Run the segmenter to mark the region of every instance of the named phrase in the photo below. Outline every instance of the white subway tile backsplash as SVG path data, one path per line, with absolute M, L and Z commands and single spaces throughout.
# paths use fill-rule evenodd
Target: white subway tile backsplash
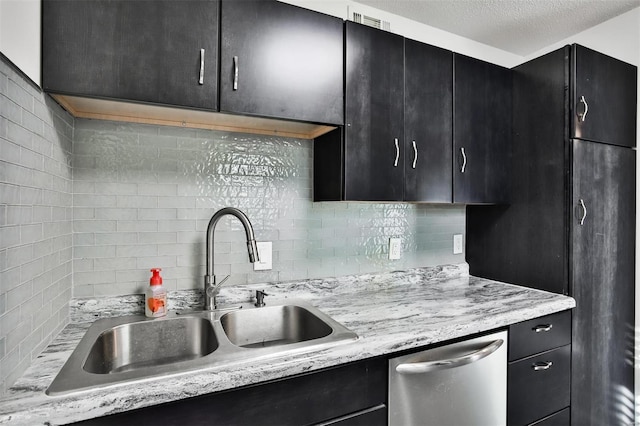
M 10 120 L 6 120 L 6 133 L 5 137 L 10 141 L 28 149 L 32 149 L 33 147 L 34 134 L 17 123 Z
M 119 232 L 115 233 L 95 233 L 95 245 L 113 245 L 132 244 L 136 244 L 138 241 L 138 234 L 133 232 Z
M 138 232 L 153 232 L 158 230 L 158 222 L 154 220 L 117 220 L 117 230 L 120 232 L 125 232 L 129 231 Z
M 113 195 L 91 194 L 74 194 L 73 201 L 74 207 L 88 207 L 95 208 L 108 207 L 108 208 L 116 206 L 117 197 Z
M 11 310 L 18 307 L 32 296 L 33 292 L 33 282 L 26 282 L 23 284 L 19 285 L 12 289 L 7 292 L 7 299 L 6 301 L 7 305 L 7 309 Z
M 102 271 L 78 272 L 74 272 L 74 279 L 85 284 L 89 284 L 93 285 L 98 284 L 110 284 L 115 282 L 115 275 L 116 275 L 114 270 L 100 270 Z
M 159 197 L 151 196 L 125 195 L 118 195 L 117 198 L 117 203 L 113 203 L 108 206 L 116 206 L 119 208 L 142 208 L 155 209 L 158 207 L 157 198 Z
M 168 220 L 177 219 L 177 208 L 139 208 L 137 211 L 137 218 L 141 220 Z
M 141 232 L 138 234 L 139 244 L 170 244 L 177 243 L 177 232 L 160 232 L 160 230 L 157 232 Z
M 23 110 L 22 113 L 22 126 L 26 129 L 37 135 L 44 136 L 44 128 L 43 121 L 38 117 L 29 111 Z
M 89 193 L 102 194 L 107 194 L 130 195 L 153 195 L 151 194 L 143 194 L 139 193 L 138 189 L 140 185 L 133 183 L 111 182 L 94 182 L 94 189 Z
M 38 224 L 22 225 L 20 227 L 20 240 L 21 244 L 28 244 L 37 242 L 43 239 L 43 223 Z
M 33 260 L 20 266 L 20 282 L 26 282 L 30 281 L 44 272 L 44 259 L 41 257 Z
M 73 220 L 73 231 L 78 233 L 89 232 L 115 232 L 117 229 L 117 221 L 113 220 Z
M 179 231 L 195 231 L 196 229 L 197 221 L 193 220 L 158 220 L 158 230 L 166 232 Z
M 105 257 L 132 258 L 136 258 L 139 256 L 156 256 L 158 252 L 158 248 L 156 245 L 148 244 L 140 245 L 118 245 L 114 256 L 103 256 Z M 86 247 L 81 250 L 76 251 L 75 259 L 78 259 L 78 254 L 86 252 L 84 250 L 90 247 Z
M 13 163 L 18 164 L 20 161 L 20 146 L 14 143 L 4 139 L 0 139 L 0 161 L 8 163 Z
M 138 219 L 138 210 L 135 208 L 96 208 L 93 214 L 93 218 L 98 219 L 109 219 L 118 221 L 127 220 L 134 220 Z M 78 218 L 77 214 L 79 209 L 74 209 L 74 220 Z
M 20 244 L 20 226 L 4 226 L 0 228 L 0 250 L 6 249 Z
M 20 83 L 22 83 L 21 79 L 10 76 L 8 80 L 8 84 L 7 89 L 6 96 L 14 102 L 18 104 L 24 111 L 31 112 L 33 111 L 33 103 L 34 103 L 32 94 L 27 91 Z
M 116 257 L 116 249 L 120 250 L 121 248 L 129 246 L 118 246 L 113 245 L 109 246 L 73 246 L 74 255 L 74 259 L 88 259 L 107 258 Z M 129 253 L 130 255 L 134 255 L 135 251 L 131 250 Z

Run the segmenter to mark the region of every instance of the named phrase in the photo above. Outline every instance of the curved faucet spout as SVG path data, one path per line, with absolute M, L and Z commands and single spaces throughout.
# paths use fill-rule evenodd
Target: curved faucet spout
M 251 263 L 259 262 L 258 253 L 253 228 L 246 214 L 234 207 L 226 207 L 217 211 L 211 218 L 207 227 L 206 242 L 206 274 L 204 278 L 205 302 L 205 310 L 216 309 L 216 297 L 219 291 L 220 286 L 227 278 L 223 279 L 220 283 L 216 283 L 216 278 L 214 274 L 214 231 L 219 220 L 226 215 L 231 215 L 237 218 L 243 226 L 246 234 L 249 259 Z

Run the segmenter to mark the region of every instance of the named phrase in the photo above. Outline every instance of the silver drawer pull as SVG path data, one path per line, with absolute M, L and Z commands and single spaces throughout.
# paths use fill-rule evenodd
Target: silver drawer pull
M 234 71 L 233 90 L 238 90 L 238 85 L 239 67 L 239 61 L 238 56 L 233 56 Z
M 587 216 L 587 211 L 586 206 L 583 199 L 580 199 L 579 202 L 583 210 L 583 214 L 580 220 L 580 225 L 583 226 L 586 218 Z
M 533 364 L 532 365 L 533 370 L 536 371 L 541 371 L 550 369 L 553 364 L 551 361 L 547 361 L 549 362 L 537 362 Z
M 399 143 L 397 138 L 395 138 L 394 141 L 395 145 L 396 153 L 394 164 L 394 168 L 398 166 L 399 156 Z
M 490 355 L 500 348 L 504 342 L 501 338 L 474 352 L 460 357 L 447 359 L 423 362 L 409 363 L 401 364 L 396 367 L 396 372 L 403 374 L 418 374 L 458 367 L 478 361 Z
M 532 329 L 534 332 L 538 333 L 542 332 L 546 332 L 550 331 L 553 327 L 553 325 L 551 324 L 541 324 L 543 325 L 538 325 Z
M 413 148 L 414 152 L 414 159 L 412 164 L 412 168 L 415 169 L 416 167 L 417 160 L 418 156 L 418 152 L 415 140 L 413 140 L 412 143 Z
M 463 147 L 460 148 L 460 149 L 463 159 L 463 163 L 461 167 L 461 173 L 465 173 L 465 171 L 467 163 L 467 157 L 465 153 L 465 151 Z
M 199 84 L 202 85 L 204 84 L 205 61 L 205 49 L 200 49 L 200 67 L 199 80 Z

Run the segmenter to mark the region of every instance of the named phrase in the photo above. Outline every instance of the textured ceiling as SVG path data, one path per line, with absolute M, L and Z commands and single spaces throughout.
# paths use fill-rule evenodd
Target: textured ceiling
M 507 51 L 518 55 L 525 56 L 545 47 L 640 6 L 640 0 L 356 0 L 359 3 L 392 13 Z

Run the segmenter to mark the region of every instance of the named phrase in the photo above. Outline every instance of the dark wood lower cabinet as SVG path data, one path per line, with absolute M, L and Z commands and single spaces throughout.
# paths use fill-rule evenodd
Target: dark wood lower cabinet
M 570 420 L 571 358 L 571 327 L 572 311 L 565 311 L 514 324 L 509 327 L 509 351 L 507 405 L 507 422 L 509 426 L 540 425 L 560 425 L 569 426 Z
M 77 423 L 77 425 L 117 425 L 121 426 L 149 424 L 160 425 L 292 425 L 321 424 L 358 425 L 386 425 L 387 373 L 386 358 L 377 358 L 363 361 L 271 382 L 149 407 Z

